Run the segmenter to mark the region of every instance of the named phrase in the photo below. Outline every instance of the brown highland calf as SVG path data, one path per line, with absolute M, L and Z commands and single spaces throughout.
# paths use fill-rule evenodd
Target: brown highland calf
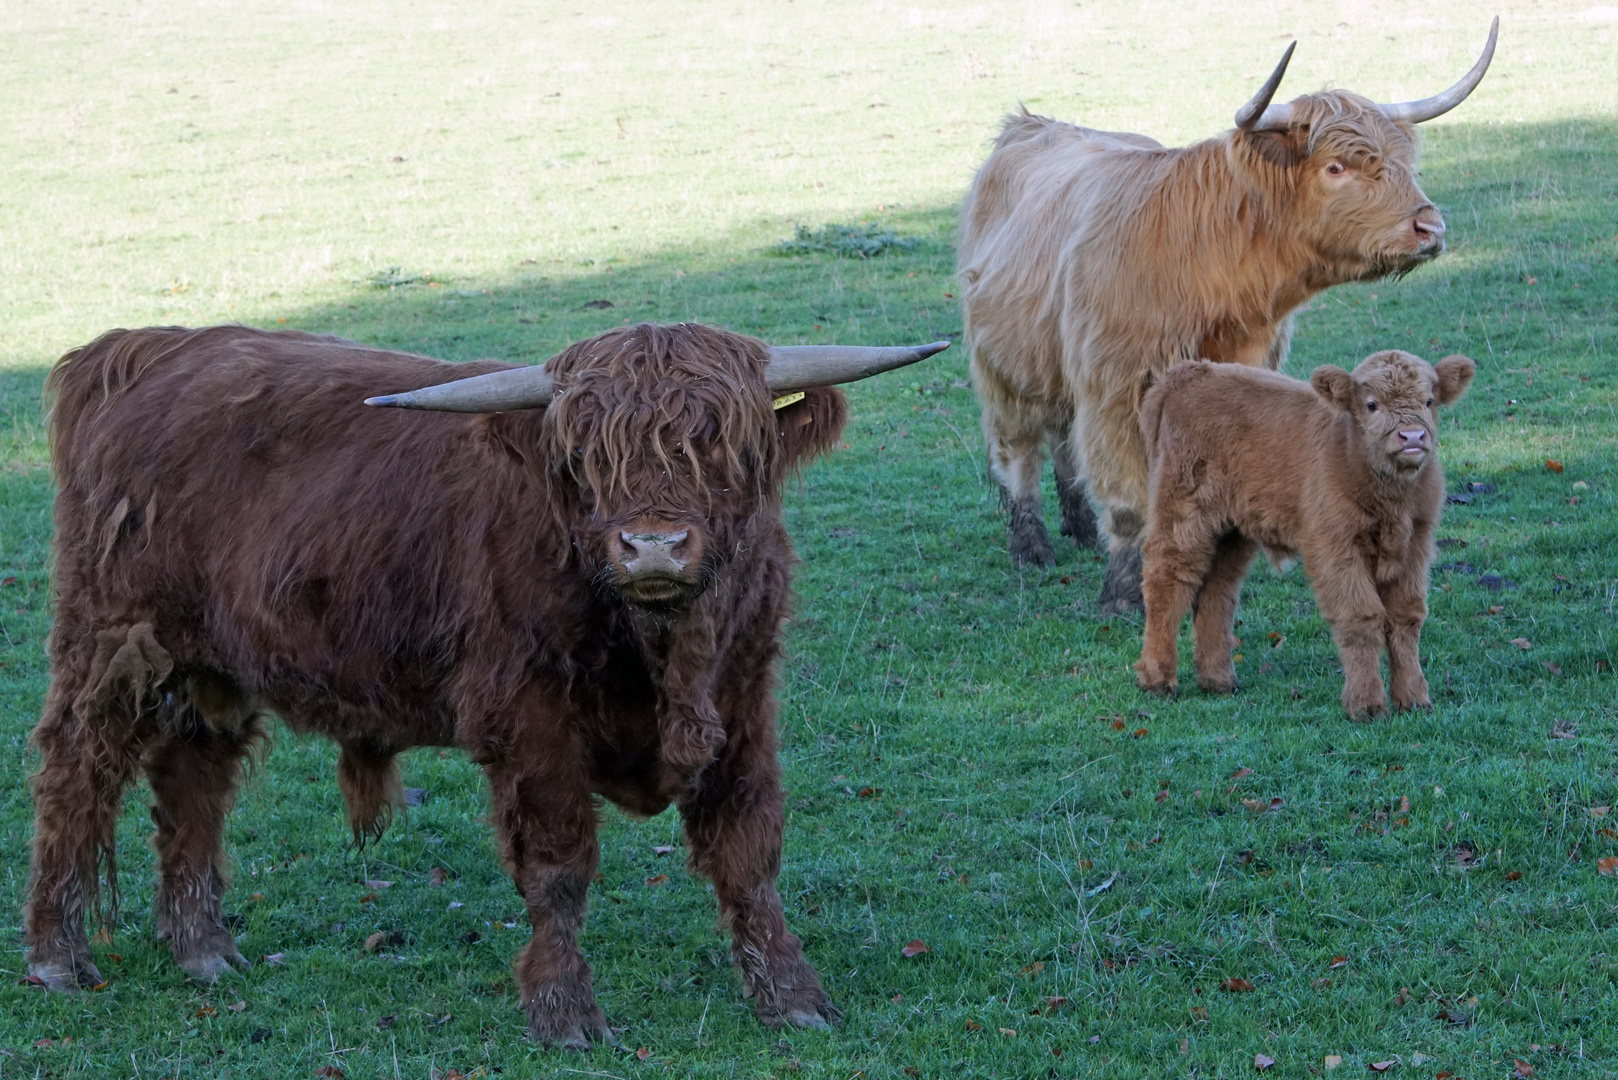
M 51 374 L 56 551 L 52 679 L 35 739 L 44 760 L 33 782 L 36 834 L 25 934 L 30 972 L 56 990 L 100 983 L 85 934 L 103 866 L 115 905 L 114 828 L 124 789 L 143 771 L 152 789 L 159 876 L 153 909 L 158 932 L 188 975 L 211 981 L 243 961 L 222 916 L 224 818 L 266 712 L 340 744 L 338 777 L 356 839 L 378 836 L 402 793 L 394 755 L 413 746 L 461 746 L 487 774 L 499 849 L 527 906 L 533 934 L 514 962 L 520 1000 L 536 1040 L 581 1049 L 610 1036 L 577 943 L 598 858 L 596 796 L 643 816 L 676 804 L 685 824 L 691 870 L 710 877 L 744 987 L 763 1023 L 822 1026 L 837 1015 L 785 920 L 776 884 L 784 825 L 775 732 L 774 672 L 794 556 L 779 513 L 783 478 L 838 439 L 846 404 L 833 384 L 927 356 L 938 349 L 779 349 L 711 327 L 641 325 L 570 346 L 541 368 L 482 362 L 457 365 L 306 334 L 232 327 L 116 330 L 65 356 Z M 445 410 L 418 414 L 361 405 L 376 392 L 396 392 L 372 403 Z
M 1139 608 L 1139 541 L 1147 509 L 1147 467 L 1138 424 L 1141 399 L 1153 380 L 1177 361 L 1199 358 L 1276 368 L 1287 354 L 1294 310 L 1316 293 L 1338 283 L 1404 274 L 1442 252 L 1446 226 L 1416 179 L 1417 124 L 1458 106 L 1483 76 L 1494 50 L 1497 19 L 1478 64 L 1449 91 L 1424 101 L 1383 106 L 1349 91 L 1330 90 L 1271 105 L 1292 49 L 1255 97 L 1236 113 L 1236 130 L 1183 148 L 1166 148 L 1146 136 L 1089 129 L 1022 112 L 1010 116 L 962 206 L 958 261 L 972 372 L 991 466 L 1010 516 L 1010 556 L 1019 564 L 1050 565 L 1055 556 L 1044 525 L 1039 491 L 1044 448 L 1049 445 L 1056 469 L 1063 533 L 1086 545 L 1097 538 L 1097 519 L 1085 497 L 1093 498 L 1112 553 L 1100 601 L 1104 613 Z
M 1345 675 L 1342 704 L 1352 718 L 1386 711 L 1387 699 L 1378 668 L 1385 645 L 1394 705 L 1400 710 L 1431 705 L 1418 654 L 1434 531 L 1444 502 L 1444 479 L 1437 457 L 1437 407 L 1457 401 L 1473 379 L 1475 364 L 1463 355 L 1430 364 L 1408 353 L 1386 350 L 1361 361 L 1352 374 L 1331 365 L 1315 369 L 1308 384 L 1264 369 L 1196 361 L 1175 366 L 1145 397 L 1141 421 L 1150 467 L 1150 505 L 1144 550 L 1145 641 L 1137 669 L 1140 687 L 1166 693 L 1176 690 L 1178 627 L 1192 607 L 1198 684 L 1211 693 L 1236 689 L 1232 631 L 1240 586 L 1253 555 L 1263 546 L 1275 563 L 1301 555 L 1323 617 L 1331 626 Z

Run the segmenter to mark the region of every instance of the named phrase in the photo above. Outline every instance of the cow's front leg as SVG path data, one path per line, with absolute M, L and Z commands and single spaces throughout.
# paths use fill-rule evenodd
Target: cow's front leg
M 690 869 L 712 879 L 723 923 L 732 934 L 732 953 L 758 1020 L 769 1026 L 826 1027 L 840 1018 L 803 953 L 800 939 L 788 930 L 776 884 L 782 845 L 783 801 L 770 710 L 764 713 L 762 724 L 749 723 L 746 738 L 735 736 L 680 806 L 690 846 Z
M 1390 691 L 1395 709 L 1431 708 L 1429 686 L 1421 668 L 1419 656 L 1419 640 L 1427 609 L 1422 583 L 1425 579 L 1425 567 L 1421 567 L 1424 575 L 1418 580 L 1404 574 L 1392 582 L 1380 586 L 1380 595 L 1386 611 L 1385 634 L 1388 657 Z
M 1344 672 L 1343 709 L 1354 720 L 1368 719 L 1387 711 L 1387 699 L 1380 673 L 1380 659 L 1385 637 L 1385 611 L 1374 584 L 1361 559 L 1352 551 L 1312 555 L 1306 548 L 1304 554 L 1321 612 L 1331 628 Z
M 595 815 L 583 759 L 572 732 L 534 708 L 515 737 L 498 749 L 489 748 L 476 755 L 490 782 L 494 822 L 501 851 L 528 911 L 533 936 L 514 961 L 514 970 L 531 1037 L 546 1045 L 587 1051 L 595 1040 L 611 1040 L 607 1023 L 594 998 L 591 969 L 578 948 L 578 939 L 586 914 L 588 889 L 599 863 Z

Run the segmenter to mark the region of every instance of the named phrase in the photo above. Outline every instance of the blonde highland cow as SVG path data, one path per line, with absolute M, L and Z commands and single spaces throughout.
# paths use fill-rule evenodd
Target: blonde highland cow
M 1045 447 L 1050 447 L 1057 475 L 1063 532 L 1084 545 L 1104 533 L 1111 556 L 1100 600 L 1103 613 L 1140 609 L 1140 549 L 1147 503 L 1147 465 L 1139 424 L 1141 399 L 1156 378 L 1176 361 L 1199 358 L 1277 368 L 1287 355 L 1294 311 L 1313 295 L 1335 284 L 1402 275 L 1442 252 L 1446 225 L 1416 180 L 1417 124 L 1455 108 L 1483 78 L 1496 47 L 1497 18 L 1480 59 L 1457 85 L 1430 99 L 1385 106 L 1348 91 L 1330 90 L 1271 105 L 1292 48 L 1224 136 L 1170 149 L 1143 135 L 1098 131 L 1020 112 L 1010 115 L 962 207 L 958 258 L 974 388 L 980 400 L 990 465 L 1010 516 L 1010 554 L 1017 564 L 1051 565 L 1055 555 L 1043 522 L 1039 487 Z

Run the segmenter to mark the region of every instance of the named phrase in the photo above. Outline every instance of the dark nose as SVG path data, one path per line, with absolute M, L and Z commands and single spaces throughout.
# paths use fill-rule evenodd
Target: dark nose
M 1427 431 L 1423 428 L 1418 429 L 1400 430 L 1398 434 L 1401 440 L 1401 450 L 1425 450 L 1427 446 Z
M 683 574 L 689 562 L 689 529 L 680 529 L 672 532 L 624 530 L 620 532 L 620 558 L 624 571 L 635 577 L 656 575 L 677 576 Z

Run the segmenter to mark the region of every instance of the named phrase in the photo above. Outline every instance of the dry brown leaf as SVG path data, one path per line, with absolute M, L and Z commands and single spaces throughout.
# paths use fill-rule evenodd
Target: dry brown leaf
M 437 888 L 444 886 L 447 880 L 447 873 L 444 868 L 435 866 L 430 869 L 428 883 L 429 887 Z
M 1014 1038 L 1017 1036 L 1017 1030 L 1003 1027 L 998 1029 L 1000 1034 L 1005 1037 Z
M 635 1055 L 638 1060 L 643 1061 L 649 1060 L 652 1054 L 649 1048 L 642 1046 L 635 1051 Z
M 1200 1023 L 1204 1023 L 1209 1022 L 1209 1010 L 1203 1006 L 1193 1006 L 1190 1010 L 1190 1014 L 1193 1022 Z
M 1249 767 L 1242 767 L 1237 770 L 1231 775 L 1231 779 L 1240 779 L 1253 774 L 1253 770 Z
M 267 954 L 262 957 L 262 962 L 269 966 L 277 967 L 281 967 L 285 966 L 285 960 L 284 953 L 279 952 L 274 954 Z
M 244 1000 L 240 1000 L 226 1007 L 231 1011 L 240 1013 L 247 1008 L 247 1004 Z
M 1611 806 L 1592 806 L 1587 809 L 1587 815 L 1592 818 L 1598 818 L 1605 817 L 1611 810 Z
M 1397 1059 L 1389 1059 L 1383 1061 L 1368 1063 L 1368 1070 L 1379 1073 L 1386 1072 L 1398 1064 Z
M 649 887 L 660 887 L 667 884 L 670 880 L 667 874 L 658 874 L 646 879 L 645 884 Z
M 1412 998 L 1411 992 L 1408 987 L 1401 987 L 1399 991 L 1396 995 L 1393 1002 L 1396 1007 L 1402 1007 L 1408 1004 Z
M 1254 1068 L 1260 1071 L 1266 1070 L 1275 1064 L 1275 1059 L 1262 1053 L 1256 1053 L 1254 1059 Z
M 1519 637 L 1510 640 L 1509 644 L 1513 645 L 1524 651 L 1526 651 L 1532 648 L 1532 643 L 1527 639 Z
M 377 931 L 368 936 L 365 942 L 364 947 L 366 951 L 374 953 L 388 940 L 388 933 L 381 931 Z
M 1347 957 L 1342 955 L 1333 956 L 1329 965 L 1330 971 L 1347 965 L 1349 961 Z
M 370 890 L 377 891 L 388 889 L 394 884 L 392 881 L 369 879 L 363 882 L 364 886 Z
M 907 958 L 911 958 L 920 955 L 930 953 L 930 949 L 926 943 L 920 939 L 913 939 L 904 946 L 901 951 L 901 955 Z
M 676 850 L 675 846 L 667 845 L 654 845 L 651 849 L 654 855 L 662 856 L 670 854 Z
M 1521 871 L 1509 871 L 1504 875 L 1506 881 L 1513 881 L 1521 879 L 1523 875 Z
M 1545 462 L 1545 466 L 1550 472 L 1559 474 L 1564 472 L 1564 467 L 1562 463 L 1553 459 L 1546 458 Z
M 1233 993 L 1240 992 L 1252 992 L 1255 988 L 1254 984 L 1244 978 L 1232 977 L 1224 981 L 1220 986 L 1224 991 Z
M 1533 1066 L 1529 1063 L 1520 1059 L 1514 1059 L 1514 1076 L 1520 1078 L 1529 1078 L 1534 1076 L 1534 1071 Z
M 1259 799 L 1242 799 L 1242 804 L 1251 811 L 1255 813 L 1259 813 L 1265 808 L 1265 804 Z
M 1618 875 L 1618 856 L 1601 858 L 1597 860 L 1598 873 L 1605 876 L 1611 876 Z
M 1342 1065 L 1343 1060 L 1341 1055 L 1334 1054 L 1330 1054 L 1325 1056 L 1323 1063 L 1326 1070 L 1334 1070 Z

